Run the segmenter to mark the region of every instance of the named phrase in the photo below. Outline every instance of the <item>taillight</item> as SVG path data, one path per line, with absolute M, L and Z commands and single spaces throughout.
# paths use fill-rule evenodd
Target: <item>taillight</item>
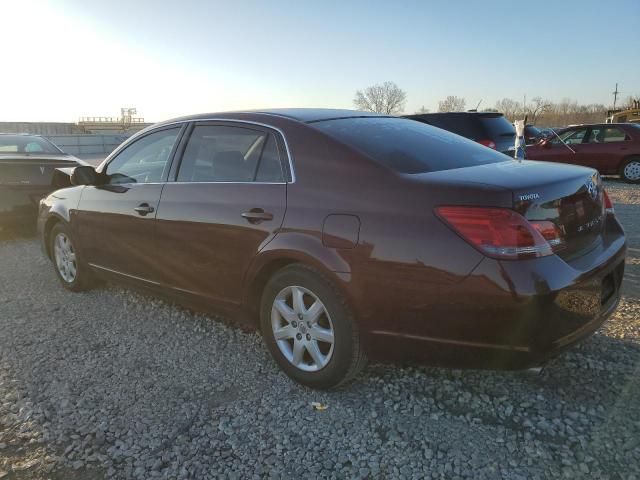
M 551 247 L 554 252 L 561 250 L 566 246 L 564 240 L 562 232 L 553 222 L 547 220 L 541 221 L 536 221 L 532 220 L 528 222 L 541 234 L 541 235 Z
M 489 139 L 485 139 L 481 140 L 478 140 L 478 144 L 479 143 L 483 145 L 492 149 L 496 149 L 496 145 L 495 142 Z
M 471 207 L 453 206 L 444 206 L 434 209 L 437 215 L 467 241 L 488 256 L 500 259 L 509 259 L 532 258 L 547 256 L 553 254 L 552 245 L 545 239 L 544 234 L 552 236 L 549 226 L 538 225 L 546 233 L 542 233 L 517 212 L 504 208 Z
M 611 215 L 615 215 L 614 206 L 607 192 L 603 189 L 604 202 L 605 206 L 605 210 L 606 214 Z

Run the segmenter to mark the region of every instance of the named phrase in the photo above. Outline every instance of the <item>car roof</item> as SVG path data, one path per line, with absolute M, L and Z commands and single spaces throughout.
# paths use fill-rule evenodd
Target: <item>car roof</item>
M 620 127 L 624 129 L 630 125 L 633 125 L 633 123 L 620 123 L 622 122 L 614 123 L 606 123 L 601 123 L 577 124 L 572 124 L 565 127 L 558 127 L 554 129 L 559 130 L 564 130 L 584 128 L 595 127 L 600 127 L 604 128 L 611 127 Z
M 0 135 L 7 136 L 20 136 L 37 137 L 41 137 L 43 136 L 38 134 L 22 133 L 21 133 L 1 132 L 0 131 Z
M 365 117 L 384 117 L 389 115 L 378 114 L 374 112 L 360 111 L 356 110 L 342 109 L 310 108 L 283 108 L 281 109 L 257 110 L 252 113 L 280 116 L 296 120 L 307 123 L 333 119 L 350 118 L 356 117 L 360 118 Z
M 191 115 L 165 121 L 159 123 L 164 124 L 179 121 L 192 121 L 216 118 L 217 119 L 227 119 L 231 120 L 236 119 L 238 115 L 247 114 L 261 116 L 274 116 L 286 118 L 305 123 L 309 123 L 327 120 L 349 118 L 376 117 L 392 117 L 389 115 L 385 115 L 371 112 L 343 109 L 309 108 L 276 108 L 274 109 L 246 110 L 240 111 L 220 112 Z
M 446 116 L 455 117 L 495 117 L 504 116 L 504 114 L 499 112 L 486 112 L 468 111 L 463 112 L 440 112 L 419 114 L 405 115 L 402 117 L 407 118 L 416 119 L 423 118 L 448 117 Z

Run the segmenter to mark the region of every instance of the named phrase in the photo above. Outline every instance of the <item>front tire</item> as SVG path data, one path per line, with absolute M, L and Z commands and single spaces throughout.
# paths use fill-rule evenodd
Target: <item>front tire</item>
M 50 250 L 55 272 L 62 285 L 68 290 L 76 292 L 87 290 L 91 287 L 91 276 L 88 265 L 84 264 L 76 249 L 76 245 L 68 227 L 62 223 L 57 223 L 52 229 L 49 236 L 49 242 Z
M 640 183 L 640 157 L 632 157 L 626 160 L 625 160 L 621 167 L 620 172 L 622 178 L 626 181 L 630 183 Z
M 314 269 L 300 264 L 296 264 L 284 268 L 275 274 L 266 285 L 261 301 L 261 330 L 269 351 L 280 367 L 288 376 L 297 382 L 313 388 L 326 389 L 337 387 L 352 380 L 366 364 L 366 359 L 359 335 L 345 298 L 326 278 Z

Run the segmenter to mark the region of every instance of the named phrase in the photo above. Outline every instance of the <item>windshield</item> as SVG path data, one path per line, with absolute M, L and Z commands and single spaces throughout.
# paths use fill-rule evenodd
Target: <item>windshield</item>
M 0 154 L 4 153 L 39 154 L 60 154 L 64 153 L 52 143 L 44 138 L 36 136 L 20 135 L 0 135 Z
M 507 157 L 500 153 L 460 136 L 426 124 L 407 119 L 382 117 L 337 119 L 313 123 L 313 125 L 332 137 L 360 151 L 376 161 L 397 172 L 411 174 L 431 172 L 505 161 Z

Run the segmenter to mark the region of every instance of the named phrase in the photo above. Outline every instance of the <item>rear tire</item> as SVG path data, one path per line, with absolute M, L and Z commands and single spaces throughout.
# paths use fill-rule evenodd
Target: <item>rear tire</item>
M 93 283 L 89 266 L 84 263 L 81 257 L 76 250 L 74 240 L 67 225 L 58 222 L 52 229 L 49 235 L 49 245 L 54 269 L 61 284 L 67 289 L 71 291 L 78 292 L 90 289 Z
M 627 158 L 623 163 L 620 169 L 620 174 L 622 178 L 626 181 L 630 183 L 640 183 L 640 157 L 636 157 Z
M 314 269 L 300 264 L 294 264 L 279 271 L 269 280 L 262 295 L 260 320 L 263 337 L 271 354 L 283 371 L 295 381 L 312 388 L 321 389 L 335 388 L 352 380 L 366 366 L 366 358 L 360 337 L 344 296 L 324 276 Z

